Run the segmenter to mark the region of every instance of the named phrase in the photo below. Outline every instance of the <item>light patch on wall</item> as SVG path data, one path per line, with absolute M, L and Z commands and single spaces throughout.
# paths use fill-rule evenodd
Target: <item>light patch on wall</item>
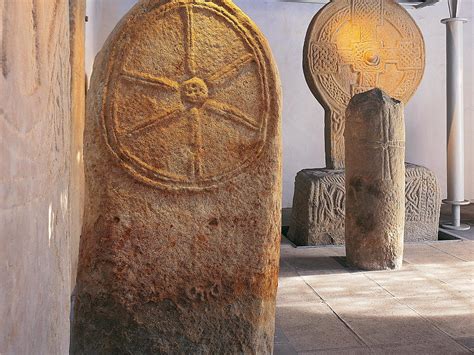
M 61 209 L 63 216 L 63 218 L 65 218 L 67 210 L 68 210 L 68 190 L 66 189 L 65 191 L 61 193 L 60 199 Z
M 55 215 L 52 208 L 52 203 L 49 204 L 48 213 L 48 244 L 49 248 L 51 245 L 51 241 L 53 237 L 54 229 L 54 225 Z
M 80 151 L 78 151 L 76 157 L 77 163 L 81 163 L 81 161 L 82 155 Z

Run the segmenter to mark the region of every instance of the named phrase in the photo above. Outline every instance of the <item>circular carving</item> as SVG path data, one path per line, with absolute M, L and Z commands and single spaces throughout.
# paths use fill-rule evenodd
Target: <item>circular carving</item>
M 343 167 L 344 153 L 343 124 L 341 129 L 340 122 L 343 118 L 347 104 L 353 95 L 378 87 L 394 98 L 407 103 L 419 85 L 423 75 L 425 64 L 425 50 L 421 32 L 412 18 L 403 8 L 392 0 L 333 0 L 317 13 L 309 27 L 305 41 L 303 59 L 305 76 L 310 89 L 327 111 L 326 137 L 332 141 L 326 143 L 326 160 L 329 167 L 336 168 Z
M 325 106 L 340 106 L 337 98 L 350 97 L 356 93 L 377 87 L 382 89 L 389 95 L 406 103 L 414 93 L 420 82 L 423 74 L 425 61 L 424 44 L 422 35 L 415 22 L 404 9 L 393 1 L 371 0 L 333 0 L 316 15 L 309 27 L 305 42 L 304 62 L 306 78 L 310 87 Z M 329 76 L 337 85 L 330 89 L 321 83 L 320 76 Z
M 256 35 L 241 24 L 222 7 L 210 2 L 197 2 L 186 0 L 153 6 L 133 17 L 121 27 L 108 70 L 108 77 L 104 102 L 103 124 L 108 145 L 123 167 L 136 178 L 154 186 L 176 189 L 205 189 L 225 181 L 239 174 L 257 159 L 265 143 L 266 126 L 270 108 L 268 82 L 265 59 L 267 54 L 262 52 L 262 47 Z

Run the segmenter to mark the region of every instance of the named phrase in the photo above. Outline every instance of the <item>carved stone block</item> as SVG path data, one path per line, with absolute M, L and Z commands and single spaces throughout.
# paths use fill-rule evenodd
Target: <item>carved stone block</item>
M 303 57 L 304 74 L 312 92 L 325 109 L 326 168 L 337 169 L 344 167 L 344 136 L 345 110 L 350 99 L 353 95 L 367 91 L 375 87 L 381 88 L 389 95 L 405 103 L 412 97 L 422 78 L 425 64 L 425 53 L 423 37 L 415 22 L 404 8 L 392 0 L 332 0 L 317 13 L 309 26 L 305 41 Z
M 345 195 L 345 170 L 317 169 L 306 169 L 299 172 L 296 177 L 292 213 L 288 235 L 289 239 L 296 244 L 304 246 L 331 245 L 344 245 Z M 441 200 L 441 193 L 436 176 L 427 168 L 406 162 L 405 191 L 405 231 L 404 236 L 405 242 L 433 241 L 438 239 L 438 229 Z
M 298 173 L 295 180 L 295 187 L 293 199 L 292 214 L 288 234 L 288 238 L 297 245 L 339 245 L 344 244 L 345 193 L 345 189 L 344 170 L 316 169 L 305 169 Z
M 279 77 L 266 40 L 251 20 L 229 1 L 147 0 L 139 2 L 118 24 L 96 59 L 88 97 L 84 154 L 87 189 L 83 233 L 81 239 L 75 319 L 72 332 L 72 354 L 162 354 L 199 354 L 246 353 L 271 354 L 273 345 L 275 300 L 278 276 L 281 198 L 280 115 L 281 101 Z

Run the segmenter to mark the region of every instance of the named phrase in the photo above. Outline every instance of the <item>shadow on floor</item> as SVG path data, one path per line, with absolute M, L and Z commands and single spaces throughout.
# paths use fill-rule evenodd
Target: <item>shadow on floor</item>
M 465 354 L 474 353 L 474 242 L 466 240 L 405 244 L 404 261 L 402 270 L 392 271 L 357 271 L 347 267 L 344 261 L 344 247 L 295 248 L 283 237 L 282 243 L 276 319 L 275 354 Z

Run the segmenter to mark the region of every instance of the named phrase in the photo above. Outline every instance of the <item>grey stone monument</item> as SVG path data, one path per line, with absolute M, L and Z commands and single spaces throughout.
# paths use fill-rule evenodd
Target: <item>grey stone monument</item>
M 403 112 L 404 106 L 402 102 L 391 98 L 378 88 L 356 95 L 351 99 L 346 112 L 345 150 L 346 172 L 347 177 L 345 183 L 347 194 L 345 211 L 346 215 L 345 235 L 347 260 L 351 265 L 366 270 L 401 269 L 403 257 L 403 245 L 405 200 L 404 196 L 405 188 L 405 128 Z
M 344 244 L 344 207 L 345 199 L 344 176 L 344 150 L 345 110 L 349 101 L 353 95 L 378 87 L 389 95 L 406 104 L 417 89 L 424 72 L 425 60 L 423 37 L 415 22 L 405 10 L 393 0 L 374 1 L 369 12 L 367 2 L 359 0 L 333 0 L 318 12 L 309 26 L 303 53 L 303 66 L 306 79 L 312 92 L 325 109 L 325 129 L 326 169 L 306 169 L 299 172 L 296 178 L 292 214 L 288 238 L 298 245 Z M 436 177 L 426 168 L 412 164 L 406 164 L 406 225 L 405 241 L 437 240 L 441 196 Z M 350 36 L 355 30 L 361 36 Z

